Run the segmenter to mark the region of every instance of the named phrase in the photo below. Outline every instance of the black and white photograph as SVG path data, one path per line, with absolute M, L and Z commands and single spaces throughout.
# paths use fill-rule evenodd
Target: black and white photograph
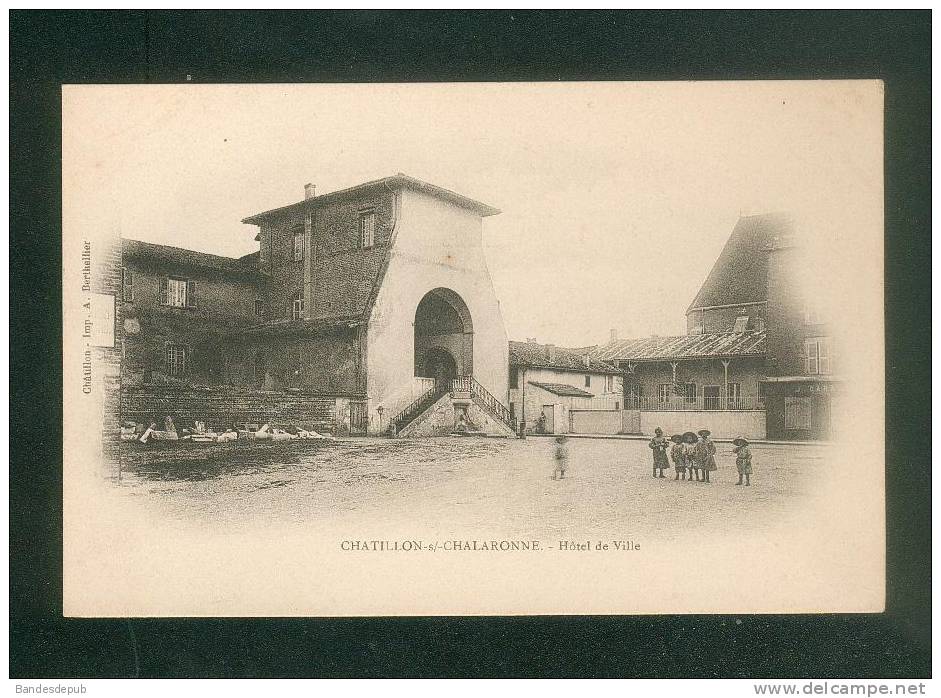
M 882 360 L 882 85 L 877 81 L 497 84 L 68 86 L 63 91 L 64 246 L 66 432 L 100 455 L 69 450 L 65 472 L 65 610 L 74 615 L 361 615 L 881 611 L 884 601 L 883 448 L 878 427 L 882 424 L 882 379 L 865 368 Z
M 181 10 L 10 10 L 10 157 L 9 682 L 11 692 L 113 695 L 165 690 L 161 684 L 123 679 L 633 679 L 589 688 L 652 695 L 924 695 L 930 683 L 931 422 L 930 13 L 922 11 L 618 10 Z M 291 689 L 292 683 L 177 683 L 182 694 Z M 408 681 L 403 693 L 440 692 L 441 684 Z M 303 688 L 338 696 L 346 686 L 322 681 Z M 515 694 L 548 688 L 515 682 Z

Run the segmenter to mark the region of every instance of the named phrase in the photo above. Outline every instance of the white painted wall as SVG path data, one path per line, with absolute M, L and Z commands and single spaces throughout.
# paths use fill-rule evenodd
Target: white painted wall
M 641 429 L 643 434 L 653 436 L 656 427 L 661 427 L 667 437 L 675 433 L 683 433 L 687 431 L 697 432 L 701 429 L 709 429 L 712 433 L 712 438 L 729 439 L 741 436 L 750 439 L 766 439 L 766 413 L 762 410 L 744 411 L 640 411 Z
M 367 332 L 367 392 L 370 402 L 370 427 L 373 432 L 379 429 L 375 406 L 381 403 L 384 409 L 383 425 L 410 402 L 414 371 L 413 325 L 417 306 L 426 293 L 438 287 L 449 288 L 461 296 L 469 310 L 474 328 L 473 349 L 473 376 L 499 400 L 504 400 L 507 393 L 508 367 L 508 343 L 498 300 L 495 295 L 482 247 L 482 218 L 475 213 L 422 193 L 406 189 L 401 191 L 396 234 L 389 266 L 372 311 Z

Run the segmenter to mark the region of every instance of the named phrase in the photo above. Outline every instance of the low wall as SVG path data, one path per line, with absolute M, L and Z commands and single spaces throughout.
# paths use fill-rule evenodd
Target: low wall
M 666 436 L 687 431 L 697 432 L 704 428 L 712 431 L 712 438 L 726 439 L 741 436 L 750 439 L 766 439 L 766 413 L 761 409 L 751 411 L 640 411 L 641 430 L 643 434 L 652 436 L 656 427 L 662 428 Z
M 162 425 L 165 415 L 171 415 L 178 429 L 190 425 L 198 419 L 214 429 L 240 422 L 309 425 L 318 431 L 349 433 L 351 397 L 316 396 L 226 387 L 199 389 L 164 386 L 125 387 L 121 393 L 121 405 L 122 419 L 148 423 L 152 420 Z
M 571 409 L 569 413 L 570 423 L 570 432 L 576 434 L 606 434 L 611 435 L 621 433 L 622 429 L 622 410 L 577 410 Z

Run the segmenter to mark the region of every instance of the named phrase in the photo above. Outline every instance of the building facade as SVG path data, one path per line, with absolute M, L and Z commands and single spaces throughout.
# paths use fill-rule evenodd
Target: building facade
M 302 201 L 250 216 L 242 222 L 255 226 L 259 250 L 238 260 L 129 241 L 125 242 L 126 295 L 134 346 L 128 348 L 125 372 L 127 386 L 146 384 L 223 385 L 263 391 L 351 398 L 353 406 L 345 419 L 368 433 L 386 432 L 390 424 L 422 418 L 420 407 L 459 379 L 495 421 L 509 421 L 501 398 L 507 391 L 508 355 L 506 332 L 482 248 L 482 219 L 500 211 L 444 189 L 401 174 L 320 196 L 308 184 Z
M 828 438 L 830 431 L 830 397 L 837 385 L 832 378 L 834 348 L 823 319 L 810 309 L 799 282 L 800 247 L 796 245 L 792 220 L 783 213 L 741 217 L 710 272 L 686 313 L 687 335 L 620 340 L 613 333 L 610 341 L 593 349 L 591 354 L 624 370 L 624 402 L 628 409 L 637 409 L 641 432 L 650 433 L 656 425 L 671 431 L 685 431 L 697 423 L 724 437 L 740 434 L 750 438 L 809 440 Z
M 581 430 L 577 422 L 616 421 L 615 433 L 620 430 L 623 388 L 620 370 L 603 361 L 593 358 L 589 352 L 562 348 L 554 345 L 528 342 L 509 342 L 509 380 L 508 401 L 514 420 L 523 425 L 526 433 L 545 432 L 563 434 Z M 578 412 L 605 412 L 611 415 L 579 415 Z

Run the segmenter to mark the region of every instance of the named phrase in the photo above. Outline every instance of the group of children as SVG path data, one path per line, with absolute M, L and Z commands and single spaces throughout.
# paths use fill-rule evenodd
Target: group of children
M 692 432 L 674 435 L 668 440 L 664 438 L 662 429 L 658 427 L 655 431 L 655 437 L 648 443 L 653 452 L 653 478 L 665 478 L 664 470 L 671 468 L 667 453 L 668 447 L 676 472 L 675 480 L 683 480 L 694 481 L 710 483 L 710 473 L 717 470 L 716 457 L 717 450 L 715 444 L 710 438 L 711 432 L 705 428 L 696 434 Z M 750 477 L 752 473 L 752 456 L 747 439 L 740 437 L 733 440 L 737 468 L 739 475 L 737 485 L 750 485 Z M 555 468 L 552 475 L 553 480 L 564 479 L 568 465 L 569 455 L 567 443 L 568 439 L 565 435 L 560 435 L 556 437 L 555 460 Z
M 717 470 L 715 455 L 717 451 L 709 430 L 703 429 L 696 433 L 688 432 L 671 436 L 669 440 L 664 438 L 662 429 L 658 427 L 649 445 L 653 452 L 653 478 L 665 478 L 664 470 L 669 469 L 671 458 L 676 471 L 675 480 L 684 480 L 693 481 L 710 483 L 710 473 Z M 733 440 L 734 447 L 732 452 L 736 455 L 736 464 L 739 476 L 737 485 L 750 485 L 750 477 L 752 473 L 752 456 L 747 439 L 740 437 Z M 667 454 L 668 446 L 670 450 L 669 460 Z M 673 446 L 669 447 L 671 441 Z

